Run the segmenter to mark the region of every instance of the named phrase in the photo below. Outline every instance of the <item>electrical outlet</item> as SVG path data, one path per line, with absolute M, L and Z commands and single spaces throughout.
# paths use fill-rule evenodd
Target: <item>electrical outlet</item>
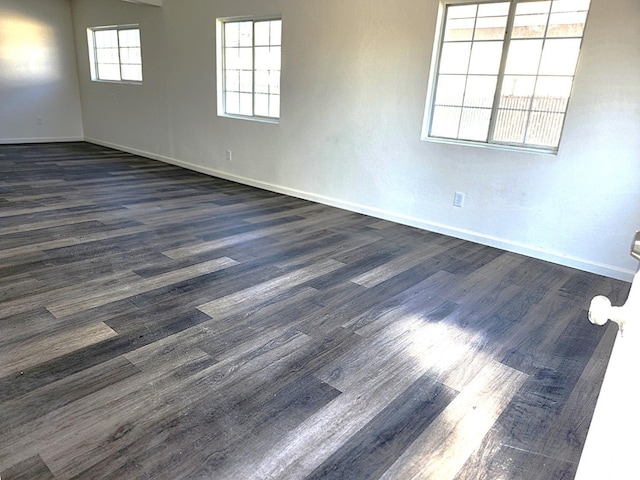
M 43 117 L 41 116 L 36 116 L 35 121 L 37 126 L 38 125 L 43 125 Z
M 465 194 L 462 192 L 455 192 L 453 204 L 456 207 L 463 207 L 465 198 Z
M 232 151 L 230 150 L 226 150 L 226 160 L 228 161 L 232 161 Z

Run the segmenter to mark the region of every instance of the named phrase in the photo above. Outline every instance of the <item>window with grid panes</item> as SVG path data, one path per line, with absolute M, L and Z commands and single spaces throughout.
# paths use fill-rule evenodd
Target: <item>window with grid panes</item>
M 513 0 L 473 3 L 444 3 L 434 65 L 432 69 L 423 138 L 497 145 L 554 152 L 558 149 L 567 111 L 590 4 L 590 0 Z
M 221 44 L 217 50 L 222 60 L 218 70 L 219 99 L 219 114 L 233 116 L 259 118 L 275 120 L 280 117 L 281 34 L 282 28 L 282 19 L 264 19 L 218 20 L 218 38 Z
M 140 32 L 138 25 L 129 25 L 125 26 L 89 28 L 87 32 L 89 44 L 89 49 L 92 80 L 97 81 L 125 82 L 142 83 L 142 66 Z

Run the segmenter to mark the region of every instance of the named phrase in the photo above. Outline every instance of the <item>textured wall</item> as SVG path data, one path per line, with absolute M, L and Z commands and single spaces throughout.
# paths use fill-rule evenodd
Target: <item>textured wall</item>
M 83 139 L 83 134 L 77 71 L 69 0 L 3 0 L 0 4 L 0 143 L 69 140 Z

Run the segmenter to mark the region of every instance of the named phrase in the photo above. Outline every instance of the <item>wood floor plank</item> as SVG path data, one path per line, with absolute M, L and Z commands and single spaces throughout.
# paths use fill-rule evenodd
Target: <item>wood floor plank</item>
M 0 472 L 0 477 L 9 480 L 54 480 L 55 477 L 42 460 L 39 455 L 36 455 Z
M 381 477 L 397 459 L 442 412 L 458 393 L 435 381 L 428 374 L 419 379 L 399 396 L 386 408 L 311 473 L 305 480 L 358 478 L 359 479 Z
M 30 368 L 39 364 L 85 347 L 116 336 L 116 332 L 100 321 L 99 323 L 91 324 L 69 330 L 47 334 L 45 338 L 30 339 L 28 343 L 14 344 L 12 346 L 3 348 L 0 354 L 0 377 L 4 377 Z
M 341 268 L 342 264 L 330 259 L 311 267 L 307 267 L 288 273 L 277 278 L 234 293 L 197 307 L 203 312 L 213 317 L 220 316 L 225 316 L 231 310 L 237 308 L 237 305 L 249 301 L 254 301 L 263 302 L 273 296 L 293 287 L 302 285 L 310 280 Z
M 469 457 L 479 446 L 485 435 L 525 381 L 527 375 L 498 363 L 494 363 L 484 368 L 478 375 L 447 407 L 422 434 L 384 474 L 381 479 L 410 478 L 438 479 L 445 480 L 454 478 Z
M 103 389 L 108 388 L 113 385 L 140 372 L 133 364 L 122 357 L 118 357 L 110 361 L 105 362 L 54 383 L 28 393 L 15 401 L 0 404 L 0 430 L 7 432 L 20 425 L 28 423 L 42 416 Z
M 177 270 L 155 277 L 129 282 L 125 286 L 117 285 L 104 289 L 99 293 L 91 294 L 88 299 L 84 293 L 81 298 L 52 302 L 46 308 L 57 318 L 86 310 L 136 295 L 168 285 L 223 269 L 236 264 L 234 260 L 224 257 L 218 259 Z

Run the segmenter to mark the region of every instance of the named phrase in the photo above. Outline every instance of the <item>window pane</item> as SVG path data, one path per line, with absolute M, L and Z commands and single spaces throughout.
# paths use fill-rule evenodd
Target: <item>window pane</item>
M 431 135 L 436 137 L 457 138 L 462 108 L 458 107 L 451 107 L 435 106 L 433 114 L 433 120 L 431 130 Z
M 510 3 L 505 1 L 505 2 L 492 3 L 484 4 L 480 4 L 477 13 L 478 17 L 486 17 L 507 16 L 509 12 Z
M 440 62 L 440 74 L 463 74 L 467 73 L 471 48 L 471 42 L 463 42 L 459 43 L 447 43 L 443 44 Z
M 224 43 L 226 47 L 236 47 L 240 45 L 240 30 L 239 22 L 228 22 L 224 24 L 224 30 L 225 38 Z
M 99 64 L 118 64 L 119 60 L 118 49 L 116 48 L 101 48 L 96 51 L 96 59 Z
M 273 95 L 280 95 L 280 71 L 271 71 L 270 74 L 270 93 Z
M 120 73 L 120 69 L 118 64 L 98 64 L 98 78 L 101 80 L 112 80 L 119 81 L 121 80 Z
M 590 0 L 554 0 L 551 10 L 553 12 L 560 12 L 587 11 L 589 10 Z
M 274 118 L 279 118 L 280 116 L 280 96 L 278 95 L 270 95 L 269 98 L 269 115 L 267 116 Z
M 281 47 L 255 47 L 255 66 L 256 70 L 280 70 L 281 66 L 280 64 L 281 60 Z
M 252 49 L 248 48 L 227 48 L 225 51 L 225 68 L 232 70 L 252 70 L 253 66 Z
M 268 71 L 257 71 L 255 75 L 255 92 L 258 93 L 268 94 L 270 86 L 270 75 Z
M 253 115 L 253 95 L 250 93 L 239 93 L 240 101 L 240 114 L 249 116 Z
M 263 108 L 265 109 L 261 113 L 257 113 L 257 106 L 256 109 L 256 115 L 274 118 L 278 118 L 280 114 L 279 95 L 260 95 L 263 99 L 260 100 L 264 102 Z
M 239 45 L 244 46 L 251 47 L 253 44 L 253 21 L 246 21 L 244 22 L 239 22 Z
M 242 70 L 244 71 L 240 71 L 240 89 L 239 87 L 240 92 L 253 93 L 253 72 L 249 70 L 250 71 L 246 71 Z
M 453 19 L 454 18 L 472 18 L 476 16 L 477 10 L 477 5 L 465 5 L 461 6 L 449 6 L 447 9 L 447 18 Z
M 472 49 L 469 70 L 469 74 L 496 74 L 499 72 L 503 43 L 504 42 L 474 42 Z
M 270 40 L 271 36 L 270 32 L 271 28 L 271 22 L 264 21 L 260 22 L 256 22 L 254 34 L 255 34 L 255 46 L 266 46 L 270 45 Z
M 512 40 L 510 44 L 505 71 L 506 74 L 514 74 L 518 75 L 527 74 L 537 74 L 539 64 L 542 51 L 543 40 Z
M 538 14 L 534 15 L 516 15 L 514 19 L 514 26 L 512 36 L 512 38 L 543 38 L 545 34 L 548 18 L 548 14 Z
M 120 61 L 123 63 L 132 63 L 130 60 L 130 49 L 128 48 L 121 48 L 119 52 L 120 56 Z
M 472 40 L 474 31 L 475 22 L 475 18 L 465 18 L 461 19 L 451 19 L 446 22 L 445 35 L 444 40 L 447 41 Z
M 497 81 L 497 76 L 469 76 L 467 81 L 466 92 L 464 96 L 464 106 L 484 107 L 491 108 L 493 104 Z
M 122 65 L 121 70 L 123 80 L 136 81 L 142 81 L 142 67 L 139 65 Z
M 475 40 L 503 40 L 505 36 L 507 20 L 506 16 L 502 17 L 494 17 L 478 18 L 476 24 L 475 37 L 474 35 Z
M 127 29 L 125 30 L 121 30 L 118 32 L 120 45 L 122 47 L 140 47 L 140 37 L 138 29 Z
M 581 39 L 553 39 L 547 40 L 545 44 L 540 67 L 540 74 L 547 75 L 568 75 L 572 76 L 575 72 L 577 64 L 581 43 Z
M 251 48 L 238 48 L 239 58 L 239 68 L 246 70 L 253 70 L 253 57 Z
M 461 106 L 463 101 L 466 81 L 466 77 L 462 75 L 440 75 L 438 78 L 438 82 L 435 103 L 438 105 Z
M 497 142 L 518 144 L 522 144 L 524 141 L 528 112 L 517 110 L 499 110 L 498 113 L 494 133 L 493 140 Z
M 587 16 L 587 12 L 573 12 L 571 13 L 555 13 L 551 15 L 547 35 L 549 37 L 581 37 L 583 34 Z
M 136 48 L 120 48 L 120 59 L 122 63 L 137 64 L 141 64 L 141 53 L 140 48 L 134 47 Z
M 224 53 L 225 57 L 225 68 L 229 70 L 240 70 L 239 48 L 226 48 Z
M 269 116 L 269 95 L 261 94 L 256 94 L 254 100 L 255 100 L 254 109 L 254 114 L 258 116 L 262 116 L 267 117 Z
M 490 122 L 491 109 L 477 108 L 463 108 L 458 138 L 462 139 L 480 141 L 486 141 Z
M 557 147 L 559 143 L 561 131 L 564 120 L 564 114 L 536 112 L 532 112 L 526 138 L 525 143 L 553 147 Z
M 268 22 L 256 22 L 254 26 L 254 44 L 257 45 L 268 46 L 270 41 L 270 30 Z
M 535 77 L 511 76 L 505 76 L 502 87 L 499 106 L 502 109 L 511 109 L 528 110 L 531 105 L 531 100 L 533 96 L 536 83 Z
M 228 91 L 232 91 L 237 92 L 240 88 L 240 71 L 236 70 L 227 70 L 225 73 L 225 89 Z
M 94 32 L 95 44 L 96 48 L 117 47 L 118 45 L 117 36 L 117 32 L 114 30 L 99 30 Z
M 541 1 L 519 2 L 516 8 L 516 15 L 546 14 L 549 13 L 552 1 L 547 0 L 545 1 Z
M 535 95 L 532 107 L 534 110 L 538 110 L 558 112 L 565 112 L 566 110 L 573 82 L 571 77 L 540 77 L 537 82 Z
M 225 97 L 225 112 L 229 114 L 240 114 L 240 95 L 235 92 L 226 92 Z
M 270 22 L 271 26 L 271 45 L 278 46 L 282 44 L 281 38 L 282 30 L 282 20 L 273 20 Z

